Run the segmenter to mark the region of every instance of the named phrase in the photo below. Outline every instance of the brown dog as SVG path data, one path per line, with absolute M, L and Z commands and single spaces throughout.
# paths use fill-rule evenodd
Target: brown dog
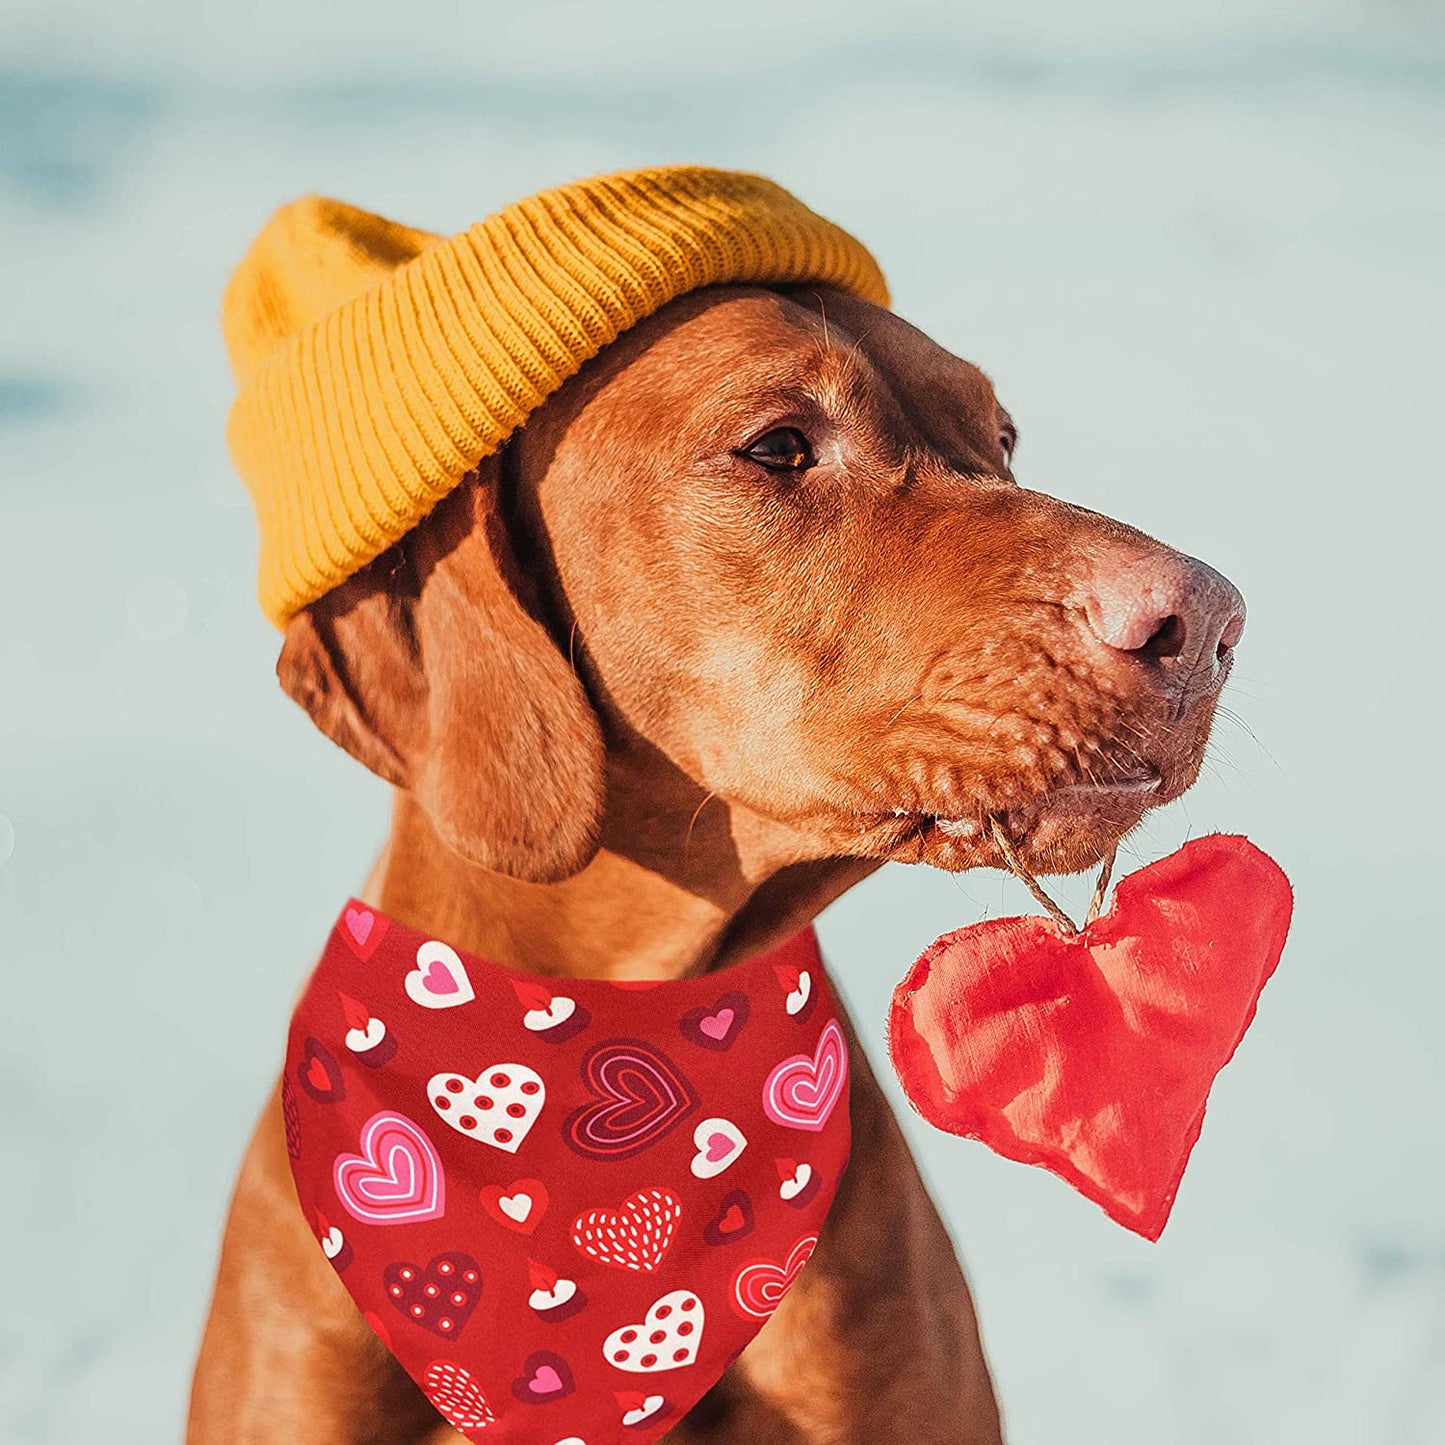
M 610 345 L 400 543 L 291 621 L 277 671 L 323 732 L 398 788 L 391 837 L 364 894 L 377 908 L 466 950 L 537 973 L 610 978 L 671 977 L 723 967 L 779 942 L 887 858 L 960 869 L 1001 863 L 985 825 L 997 816 L 1037 872 L 1075 871 L 1094 863 L 1152 805 L 1175 797 L 1194 781 L 1243 613 L 1238 593 L 1216 573 L 1114 521 L 1016 486 L 1009 472 L 1015 430 L 986 377 L 888 312 L 829 290 L 724 287 L 684 295 Z M 813 1262 L 756 1340 L 669 1440 L 873 1442 L 904 1427 L 909 1442 L 998 1442 L 1001 1429 L 964 1276 L 881 1092 L 855 1048 L 853 1155 Z M 304 1224 L 289 1175 L 277 1098 L 270 1101 L 239 1180 L 193 1392 L 190 1441 L 405 1442 L 456 1439 L 368 1328 Z

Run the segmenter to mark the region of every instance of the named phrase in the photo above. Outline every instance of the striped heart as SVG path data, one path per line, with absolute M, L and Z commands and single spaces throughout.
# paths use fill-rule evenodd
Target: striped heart
M 573 1149 L 587 1157 L 615 1160 L 633 1156 L 658 1141 L 698 1106 L 698 1095 L 680 1070 L 662 1052 L 638 1040 L 611 1040 L 595 1046 L 582 1061 L 582 1076 L 596 1099 L 571 1113 L 564 1124 L 564 1138 Z
M 429 1139 L 411 1120 L 391 1110 L 375 1113 L 362 1128 L 359 1154 L 338 1155 L 333 1166 L 334 1189 L 343 1204 L 356 1219 L 375 1224 L 404 1224 L 438 1218 L 444 1213 L 445 1185 L 441 1163 Z
M 476 1380 L 464 1367 L 452 1361 L 436 1360 L 428 1366 L 424 1379 L 424 1391 L 432 1404 L 454 1428 L 463 1431 L 478 1430 L 494 1424 L 496 1418 Z
M 809 1235 L 797 1240 L 784 1263 L 766 1259 L 754 1260 L 742 1266 L 734 1276 L 732 1288 L 732 1303 L 746 1318 L 765 1319 L 772 1315 L 812 1254 L 817 1244 L 816 1235 Z
M 801 1054 L 786 1059 L 774 1068 L 764 1086 L 764 1110 L 771 1121 L 788 1127 L 816 1132 L 823 1129 L 847 1082 L 847 1047 L 837 1020 L 832 1020 L 823 1029 L 812 1056 Z

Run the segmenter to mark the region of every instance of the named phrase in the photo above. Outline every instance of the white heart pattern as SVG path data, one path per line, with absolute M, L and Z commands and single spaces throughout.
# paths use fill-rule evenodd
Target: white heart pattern
M 705 1313 L 701 1300 L 692 1291 L 676 1290 L 659 1297 L 649 1309 L 643 1323 L 622 1326 L 607 1337 L 603 1347 L 604 1357 L 618 1369 L 635 1373 L 655 1373 L 683 1367 L 696 1360 L 704 1329 Z
M 694 1131 L 694 1142 L 698 1150 L 691 1162 L 691 1171 L 698 1179 L 710 1179 L 728 1169 L 746 1148 L 747 1140 L 737 1125 L 720 1116 L 703 1120 Z
M 376 1047 L 386 1036 L 386 1027 L 381 1019 L 369 1016 L 365 1029 L 352 1028 L 347 1031 L 344 1039 L 346 1047 L 353 1052 L 362 1053 Z
M 662 1409 L 666 1402 L 662 1395 L 648 1395 L 642 1405 L 628 1410 L 623 1414 L 622 1423 L 626 1426 L 634 1426 L 642 1423 Z M 566 1441 L 561 1445 L 567 1445 Z
M 498 1206 L 505 1215 L 517 1223 L 524 1223 L 530 1215 L 534 1202 L 531 1195 L 524 1191 L 519 1191 L 512 1195 L 504 1195 L 498 1201 Z
M 531 1291 L 528 1300 L 529 1306 L 536 1311 L 543 1311 L 555 1309 L 570 1302 L 576 1294 L 578 1287 L 574 1280 L 559 1277 L 550 1289 L 536 1288 Z
M 437 1073 L 428 1081 L 427 1092 L 435 1111 L 449 1126 L 465 1136 L 512 1154 L 516 1152 L 535 1122 L 545 1101 L 545 1086 L 540 1076 L 527 1066 L 514 1063 L 499 1063 L 483 1069 L 474 1080 L 457 1073 Z M 502 1208 L 513 1218 L 518 1219 L 501 1201 Z M 530 1199 L 521 1218 L 525 1218 L 531 1207 Z
M 554 995 L 546 1009 L 535 1008 L 527 1011 L 523 1016 L 523 1024 L 529 1031 L 540 1032 L 556 1027 L 572 1017 L 576 1010 L 576 1003 L 572 998 L 561 995 Z
M 782 1199 L 786 1201 L 791 1201 L 804 1190 L 812 1179 L 812 1167 L 805 1162 L 798 1165 L 796 1170 L 791 1178 L 786 1179 L 781 1183 L 779 1192 Z
M 430 1009 L 450 1008 L 470 1002 L 476 997 L 468 974 L 457 953 L 445 943 L 431 939 L 418 947 L 416 968 L 405 976 L 405 990 L 413 1002 Z
M 785 1003 L 785 1009 L 789 1016 L 796 1016 L 806 1005 L 811 995 L 812 989 L 812 983 L 811 976 L 808 970 L 802 969 L 799 974 L 797 987 L 786 996 Z

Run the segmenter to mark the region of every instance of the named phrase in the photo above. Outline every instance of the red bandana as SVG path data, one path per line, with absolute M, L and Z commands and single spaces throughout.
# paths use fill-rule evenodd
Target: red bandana
M 293 1019 L 282 1093 L 288 1151 L 301 1205 L 326 1254 L 371 1326 L 451 1425 L 473 1438 L 538 1445 L 588 1445 L 657 1439 L 708 1390 L 773 1312 L 811 1254 L 850 1150 L 846 1042 L 811 927 L 773 951 L 710 975 L 659 984 L 540 979 L 452 949 L 353 900 L 344 909 Z

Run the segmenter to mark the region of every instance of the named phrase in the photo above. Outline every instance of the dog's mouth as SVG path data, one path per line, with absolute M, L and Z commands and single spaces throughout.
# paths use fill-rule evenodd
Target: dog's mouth
M 1072 782 L 1047 789 L 1031 799 L 1005 807 L 980 806 L 975 812 L 957 815 L 901 807 L 867 818 L 865 828 L 880 855 L 891 861 L 920 862 L 952 871 L 981 866 L 1005 866 L 992 831 L 997 822 L 1028 866 L 1042 873 L 1067 873 L 1091 867 L 1137 824 L 1148 809 L 1167 800 L 1176 791 L 1166 787 L 1162 776 L 1151 770 L 1140 770 L 1111 779 Z

